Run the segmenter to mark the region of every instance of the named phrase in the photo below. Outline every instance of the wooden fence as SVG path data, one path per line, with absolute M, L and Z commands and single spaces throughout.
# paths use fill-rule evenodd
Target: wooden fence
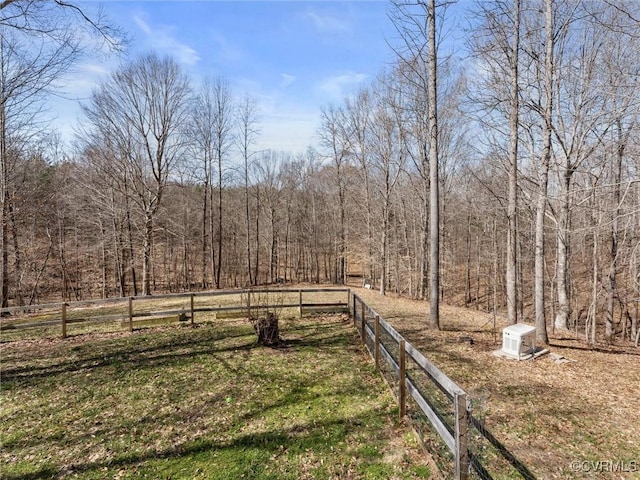
M 408 413 L 408 405 L 411 401 L 415 413 L 423 416 L 453 457 L 454 479 L 461 480 L 472 478 L 494 480 L 490 470 L 500 463 L 500 475 L 506 474 L 510 478 L 523 478 L 527 480 L 535 480 L 534 476 L 525 465 L 515 458 L 484 426 L 483 422 L 472 414 L 472 403 L 467 393 L 442 372 L 359 297 L 352 293 L 349 300 L 349 311 L 363 343 L 367 346 L 377 369 L 384 373 L 385 368 L 389 369 L 392 386 L 397 388 L 400 417 L 404 418 Z
M 1 310 L 0 328 L 3 332 L 3 342 L 6 333 L 38 328 L 57 329 L 62 337 L 68 337 L 68 326 L 106 324 L 131 330 L 151 322 L 186 321 L 194 323 L 199 314 L 216 314 L 225 317 L 248 316 L 257 309 L 293 309 L 298 316 L 312 312 L 349 312 L 363 342 L 369 350 L 378 371 L 391 373 L 385 377 L 393 387 L 397 385 L 400 417 L 411 416 L 415 422 L 415 413 L 422 415 L 452 455 L 456 479 L 480 478 L 494 480 L 487 463 L 495 465 L 499 456 L 509 467 L 508 478 L 515 478 L 514 473 L 527 480 L 535 480 L 534 475 L 503 446 L 484 426 L 483 422 L 474 416 L 469 396 L 350 289 L 340 288 L 229 290 L 140 297 L 132 297 L 5 308 Z M 493 448 L 490 455 L 476 445 L 479 438 Z M 158 310 L 159 305 L 165 308 Z
M 117 298 L 109 299 L 10 307 L 1 309 L 0 328 L 5 334 L 13 330 L 20 330 L 40 328 L 49 329 L 58 328 L 61 336 L 66 339 L 69 326 L 89 326 L 99 324 L 107 324 L 132 331 L 138 326 L 183 321 L 194 323 L 199 314 L 212 314 L 222 317 L 247 316 L 262 309 L 295 310 L 299 316 L 311 312 L 347 312 L 349 289 L 337 288 L 287 289 L 283 288 L 271 289 L 225 290 L 204 292 Z M 158 309 L 160 303 L 164 308 Z

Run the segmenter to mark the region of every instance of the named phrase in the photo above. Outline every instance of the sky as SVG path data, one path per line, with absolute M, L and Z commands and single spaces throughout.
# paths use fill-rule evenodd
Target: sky
M 108 0 L 100 4 L 112 23 L 123 29 L 132 39 L 125 57 L 92 55 L 84 59 L 64 81 L 67 86 L 64 97 L 56 99 L 52 108 L 64 140 L 72 140 L 74 128 L 83 119 L 78 102 L 87 101 L 93 89 L 124 61 L 152 51 L 162 55 L 170 55 L 185 69 L 195 86 L 205 77 L 225 77 L 237 97 L 249 94 L 258 101 L 261 133 L 255 146 L 256 150 L 271 149 L 302 152 L 310 145 L 317 145 L 317 133 L 321 108 L 330 104 L 338 104 L 349 94 L 370 83 L 393 58 L 388 42 L 395 36 L 395 29 L 387 17 L 388 1 L 284 1 L 158 0 L 154 1 Z M 99 3 L 91 1 L 78 1 L 90 13 Z

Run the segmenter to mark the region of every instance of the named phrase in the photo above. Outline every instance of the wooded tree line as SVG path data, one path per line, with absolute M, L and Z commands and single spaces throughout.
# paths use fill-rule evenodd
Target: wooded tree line
M 427 43 L 432 26 L 446 40 L 446 5 L 395 1 L 389 8 L 398 35 L 392 42 L 398 61 L 342 103 L 323 106 L 318 131 L 318 144 L 301 153 L 256 150 L 260 129 L 259 104 L 250 96 L 234 92 L 223 76 L 195 85 L 172 59 L 150 54 L 127 61 L 100 84 L 83 107 L 85 117 L 73 150 L 63 151 L 33 123 L 40 100 L 30 94 L 48 92 L 49 85 L 38 83 L 19 91 L 11 86 L 37 63 L 23 65 L 10 55 L 24 47 L 10 35 L 2 35 L 1 66 L 3 304 L 37 302 L 53 298 L 78 299 L 240 286 L 287 281 L 344 283 L 352 277 L 367 278 L 382 294 L 391 291 L 418 298 L 433 299 L 431 234 L 437 234 L 438 300 L 487 311 L 504 311 L 511 321 L 536 321 L 539 340 L 546 341 L 547 328 L 575 329 L 589 341 L 614 337 L 637 340 L 640 297 L 640 165 L 639 144 L 640 24 L 630 1 L 498 0 L 477 4 L 467 35 L 468 58 L 440 54 L 435 72 Z M 433 226 L 434 184 L 437 201 L 437 231 Z M 436 152 L 437 173 L 429 158 Z

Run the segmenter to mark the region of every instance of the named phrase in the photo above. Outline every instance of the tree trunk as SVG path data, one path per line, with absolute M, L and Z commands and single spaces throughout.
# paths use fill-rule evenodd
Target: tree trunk
M 131 275 L 133 290 L 133 296 L 138 296 L 138 289 L 136 273 L 134 248 L 133 237 L 133 229 L 131 219 L 131 214 L 128 199 L 128 191 L 125 196 L 127 223 L 128 240 L 129 258 Z
M 517 195 L 518 161 L 518 137 L 519 115 L 519 80 L 518 76 L 520 21 L 520 0 L 514 0 L 513 25 L 513 40 L 510 69 L 511 77 L 511 91 L 509 121 L 510 134 L 509 155 L 508 203 L 507 214 L 508 220 L 507 243 L 506 277 L 507 311 L 508 323 L 513 324 L 518 322 L 517 299 Z
M 554 51 L 553 0 L 545 0 L 545 30 L 546 44 L 544 90 L 545 105 L 544 110 L 544 121 L 543 144 L 539 174 L 539 180 L 538 195 L 536 203 L 534 265 L 534 294 L 536 339 L 539 344 L 545 345 L 549 344 L 545 312 L 545 283 L 544 279 L 545 253 L 545 238 L 544 225 L 546 212 L 548 185 L 548 176 L 551 157 L 552 137 L 553 90 L 554 64 L 553 59 Z
M 152 213 L 148 212 L 146 213 L 143 242 L 143 290 L 142 295 L 151 295 L 151 265 L 152 263 L 151 254 L 153 231 L 153 218 Z
M 381 272 L 379 293 L 383 296 L 386 295 L 387 277 L 388 273 L 387 272 L 388 243 L 388 212 L 384 211 L 384 216 L 382 229 L 381 236 L 381 259 L 380 263 L 381 267 Z
M 9 252 L 8 241 L 9 215 L 8 166 L 8 158 L 6 144 L 7 137 L 6 126 L 6 115 L 5 106 L 3 102 L 0 106 L 0 184 L 1 220 L 0 224 L 1 234 L 0 236 L 2 244 L 0 275 L 1 279 L 1 295 L 0 308 L 4 308 L 8 307 L 9 288 L 9 265 L 8 256 Z
M 465 307 L 468 307 L 471 303 L 471 236 L 471 217 L 468 211 L 466 218 L 467 222 L 466 235 L 466 257 L 465 280 Z
M 221 287 L 222 252 L 223 234 L 223 215 L 222 192 L 223 185 L 222 182 L 223 178 L 222 171 L 222 153 L 219 149 L 218 154 L 218 212 L 217 253 L 217 268 L 215 277 L 216 289 L 222 288 Z
M 571 312 L 570 303 L 570 295 L 568 282 L 569 278 L 570 232 L 570 194 L 571 174 L 566 167 L 564 174 L 563 191 L 561 195 L 561 204 L 559 210 L 557 241 L 557 250 L 556 277 L 558 307 L 554 324 L 556 329 L 565 330 L 569 330 L 569 320 Z
M 207 225 L 209 205 L 208 202 L 210 185 L 208 180 L 205 178 L 205 182 L 203 191 L 202 206 L 202 220 L 201 243 L 201 287 L 204 291 L 208 286 L 207 277 L 207 257 L 208 235 L 208 230 Z M 206 178 L 209 173 L 204 173 Z
M 247 269 L 249 285 L 253 285 L 254 281 L 252 268 L 251 249 L 251 231 L 249 192 L 248 165 L 248 159 L 245 155 L 244 170 L 244 183 L 245 181 L 244 190 L 245 209 L 246 241 L 246 251 Z
M 605 336 L 608 341 L 614 334 L 613 326 L 614 303 L 617 293 L 617 282 L 616 277 L 617 273 L 618 251 L 618 228 L 619 230 L 618 220 L 620 215 L 621 201 L 621 186 L 622 170 L 625 146 L 626 143 L 623 138 L 621 122 L 619 118 L 616 123 L 618 138 L 618 142 L 616 152 L 616 160 L 612 166 L 615 170 L 612 176 L 614 184 L 613 203 L 614 204 L 613 217 L 611 224 L 610 253 L 610 259 L 607 290 L 607 307 L 605 329 Z
M 430 181 L 430 299 L 430 310 L 429 327 L 440 329 L 439 315 L 440 264 L 439 244 L 440 240 L 439 213 L 439 173 L 437 101 L 437 61 L 436 36 L 436 5 L 435 0 L 429 0 L 427 16 L 428 28 L 428 67 L 429 71 L 428 92 L 428 121 L 430 146 L 429 153 Z
M 254 272 L 254 285 L 259 285 L 259 269 L 260 247 L 260 190 L 259 185 L 256 185 L 256 201 L 255 218 L 256 236 L 256 240 Z

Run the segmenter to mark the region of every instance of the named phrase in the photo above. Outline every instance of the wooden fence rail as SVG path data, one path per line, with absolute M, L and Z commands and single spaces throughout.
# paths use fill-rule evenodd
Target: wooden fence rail
M 408 398 L 412 399 L 414 403 L 428 420 L 431 426 L 452 454 L 454 460 L 455 480 L 462 480 L 473 478 L 493 480 L 489 465 L 484 465 L 481 456 L 474 452 L 470 444 L 471 431 L 490 444 L 499 455 L 509 463 L 512 472 L 527 480 L 535 480 L 534 475 L 519 461 L 473 416 L 471 400 L 465 391 L 461 388 L 432 363 L 357 295 L 351 292 L 349 300 L 349 312 L 364 344 L 367 346 L 378 370 L 382 370 L 381 362 L 383 359 L 397 381 L 399 409 L 401 418 L 406 415 Z M 423 377 L 445 397 L 449 404 L 449 411 L 445 411 L 436 401 L 427 394 L 415 375 L 409 374 L 409 361 L 415 370 L 424 373 Z M 384 334 L 392 341 L 386 343 L 381 340 Z M 396 355 L 391 351 L 397 351 Z
M 99 300 L 54 303 L 11 307 L 0 309 L 0 330 L 23 329 L 60 326 L 61 337 L 67 338 L 69 324 L 113 322 L 118 321 L 132 332 L 137 322 L 142 323 L 146 321 L 171 317 L 194 323 L 197 313 L 245 314 L 249 316 L 250 311 L 265 309 L 297 309 L 298 315 L 302 316 L 306 309 L 319 310 L 348 311 L 348 297 L 350 290 L 345 288 L 272 289 L 260 288 L 261 289 L 229 290 L 118 298 Z M 186 305 L 160 310 L 147 308 L 149 304 L 167 301 L 184 301 Z M 343 298 L 323 301 L 314 294 L 334 294 Z M 215 299 L 226 296 L 231 297 L 229 305 L 216 305 Z M 101 313 L 100 308 L 112 307 L 119 313 Z M 209 299 L 206 305 L 197 305 L 196 300 Z

